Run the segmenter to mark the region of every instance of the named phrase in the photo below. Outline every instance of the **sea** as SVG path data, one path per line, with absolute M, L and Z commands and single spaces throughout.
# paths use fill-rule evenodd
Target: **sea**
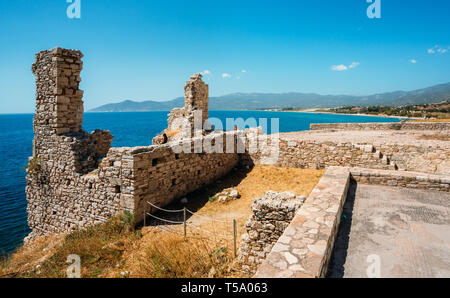
M 27 222 L 25 187 L 26 185 L 24 168 L 27 164 L 28 158 L 32 153 L 33 127 L 33 114 L 0 114 L 0 249 L 0 255 L 4 256 L 13 252 L 22 245 L 24 239 L 30 232 Z M 159 112 L 135 112 L 113 113 L 85 113 L 83 128 L 89 132 L 98 129 L 110 130 L 114 137 L 113 147 L 149 146 L 153 137 L 164 130 L 167 126 L 167 111 Z M 262 125 L 267 132 L 273 132 L 270 119 L 279 119 L 279 132 L 308 131 L 311 123 L 355 123 L 378 122 L 399 122 L 401 119 L 366 116 L 348 115 L 341 115 L 317 113 L 283 112 L 255 111 L 210 111 L 210 116 L 221 120 L 225 127 L 226 119 L 255 119 L 258 126 Z M 267 126 L 259 119 L 267 119 Z

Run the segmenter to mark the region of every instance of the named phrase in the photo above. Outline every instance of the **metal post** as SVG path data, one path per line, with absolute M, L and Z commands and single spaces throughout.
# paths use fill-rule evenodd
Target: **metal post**
M 233 219 L 233 238 L 234 252 L 234 256 L 236 259 L 237 255 L 237 247 L 236 240 L 237 236 L 236 221 L 237 220 Z
M 145 200 L 144 205 L 144 211 L 143 215 L 144 217 L 143 221 L 144 223 L 144 227 L 146 227 L 146 207 L 147 203 Z
M 187 230 L 186 215 L 187 215 L 186 211 L 186 207 L 183 208 L 183 212 L 184 220 L 183 218 L 184 230 L 184 236 L 186 239 L 187 235 Z

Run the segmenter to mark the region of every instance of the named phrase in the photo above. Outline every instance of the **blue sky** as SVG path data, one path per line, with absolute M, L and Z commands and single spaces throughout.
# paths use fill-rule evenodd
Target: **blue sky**
M 30 69 L 36 52 L 57 46 L 79 49 L 85 54 L 82 86 L 86 110 L 107 103 L 125 100 L 169 100 L 183 95 L 183 85 L 192 73 L 207 71 L 204 79 L 209 83 L 211 97 L 236 92 L 313 92 L 323 94 L 351 94 L 360 95 L 399 90 L 412 90 L 450 81 L 450 0 L 381 0 L 381 19 L 368 19 L 366 11 L 369 4 L 364 0 L 231 0 L 163 1 L 141 0 L 81 0 L 81 19 L 69 19 L 66 14 L 68 3 L 64 0 L 0 0 L 0 113 L 33 113 L 35 103 L 34 79 Z

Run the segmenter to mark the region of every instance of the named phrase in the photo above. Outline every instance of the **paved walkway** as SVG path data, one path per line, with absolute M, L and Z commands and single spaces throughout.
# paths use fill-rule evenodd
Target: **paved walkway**
M 439 140 L 426 140 L 422 139 L 422 136 L 427 135 L 434 135 L 440 131 L 416 131 L 412 130 L 398 131 L 393 130 L 385 131 L 380 130 L 378 131 L 308 131 L 285 133 L 281 133 L 280 137 L 285 140 L 308 141 L 323 142 L 354 143 L 370 143 L 376 146 L 385 144 L 390 145 L 404 145 L 421 146 L 427 148 L 433 148 L 437 147 L 450 149 L 450 142 Z M 444 132 L 448 134 L 448 131 Z
M 378 255 L 380 262 L 379 268 L 381 277 L 450 277 L 450 193 L 426 191 L 392 187 L 360 184 L 351 186 L 345 206 L 341 224 L 329 268 L 328 277 L 367 277 L 367 269 L 370 265 L 376 271 L 375 263 L 376 257 L 368 262 L 368 255 Z

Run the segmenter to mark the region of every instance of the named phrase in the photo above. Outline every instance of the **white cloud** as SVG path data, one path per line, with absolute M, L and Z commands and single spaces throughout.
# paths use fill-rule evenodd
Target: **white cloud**
M 448 48 L 444 48 L 438 45 L 435 45 L 434 47 L 427 50 L 427 51 L 429 54 L 433 54 L 437 53 L 444 54 L 448 52 L 450 47 Z
M 227 73 L 223 73 L 222 76 L 222 78 L 230 78 L 233 76 Z
M 337 65 L 332 65 L 331 68 L 334 71 L 346 71 L 350 69 L 353 69 L 359 66 L 361 64 L 358 62 L 353 62 L 348 66 L 343 64 Z
M 354 62 L 350 65 L 349 66 L 350 70 L 351 69 L 355 68 L 361 64 L 358 62 Z
M 418 63 L 417 62 L 417 60 L 413 59 L 412 59 L 408 61 L 411 63 L 414 64 Z
M 240 72 L 244 73 L 247 73 L 247 70 L 243 70 Z
M 204 71 L 200 73 L 203 75 L 210 75 L 211 73 L 211 71 L 209 70 L 204 70 Z
M 348 70 L 348 67 L 342 64 L 340 65 L 334 65 L 330 68 L 334 71 L 344 71 Z

